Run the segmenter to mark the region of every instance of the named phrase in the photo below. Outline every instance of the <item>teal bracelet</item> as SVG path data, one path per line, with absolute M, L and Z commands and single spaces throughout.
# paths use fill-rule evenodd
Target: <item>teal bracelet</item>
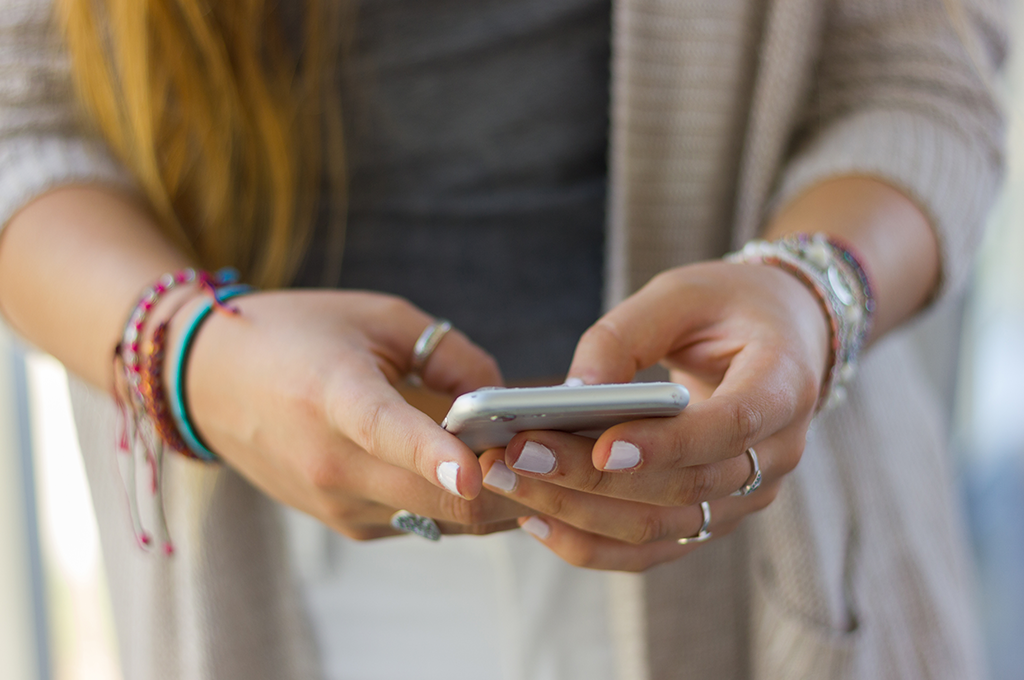
M 201 441 L 189 416 L 185 394 L 186 366 L 194 339 L 198 330 L 208 317 L 216 304 L 255 291 L 252 287 L 245 285 L 233 285 L 217 289 L 217 300 L 207 299 L 192 312 L 181 340 L 170 356 L 165 370 L 170 387 L 168 398 L 171 414 L 182 439 L 196 457 L 207 462 L 217 462 L 218 456 Z

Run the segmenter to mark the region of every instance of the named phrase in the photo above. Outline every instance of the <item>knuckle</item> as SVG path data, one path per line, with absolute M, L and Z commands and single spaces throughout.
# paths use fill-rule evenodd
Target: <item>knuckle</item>
M 759 409 L 755 408 L 754 405 L 745 400 L 737 400 L 731 407 L 731 418 L 739 445 L 737 449 L 744 450 L 755 443 L 756 438 L 762 427 L 763 417 Z
M 482 536 L 493 532 L 494 530 L 490 525 L 482 524 L 474 524 L 464 528 L 463 532 L 465 535 Z
M 588 465 L 584 467 L 582 473 L 573 480 L 575 488 L 583 492 L 590 494 L 596 494 L 603 490 L 608 479 L 607 474 Z
M 397 431 L 395 423 L 401 422 L 401 414 L 396 412 L 399 407 L 395 402 L 381 399 L 366 405 L 363 413 L 358 422 L 357 443 L 367 452 L 379 459 L 388 462 L 396 463 L 394 453 L 388 449 L 397 442 L 401 442 L 407 447 L 408 463 L 413 470 L 418 470 L 425 479 L 433 479 L 434 472 L 428 462 L 429 458 L 424 441 L 417 437 L 404 437 Z M 405 461 L 397 461 L 404 467 Z
M 428 480 L 432 480 L 436 478 L 436 471 L 430 463 L 430 457 L 427 452 L 426 444 L 418 438 L 408 440 L 410 461 L 412 469 L 419 470 L 421 475 Z M 451 495 L 446 493 L 445 495 Z
M 388 294 L 381 294 L 380 299 L 380 313 L 387 318 L 401 318 L 417 311 L 413 304 L 404 298 L 396 295 Z
M 629 542 L 635 545 L 642 545 L 655 542 L 664 539 L 667 534 L 667 526 L 661 511 L 651 509 L 648 511 L 637 526 L 634 536 L 630 538 Z
M 649 280 L 649 282 L 643 287 L 651 290 L 661 291 L 666 289 L 670 290 L 675 288 L 680 274 L 677 270 L 671 269 L 660 272 Z
M 563 520 L 568 519 L 570 513 L 573 509 L 574 504 L 571 501 L 571 495 L 569 491 L 557 486 L 551 486 L 545 504 L 544 513 Z
M 716 487 L 720 476 L 716 467 L 712 465 L 699 465 L 687 469 L 686 473 L 683 478 L 683 483 L 678 487 L 674 505 L 687 506 L 694 505 L 709 499 Z
M 377 400 L 366 404 L 357 424 L 357 442 L 363 449 L 375 456 L 382 446 L 382 425 L 390 408 L 387 402 Z
M 472 526 L 485 523 L 487 519 L 485 509 L 479 501 L 469 501 L 444 492 L 441 497 L 440 509 L 442 518 L 466 526 Z
M 563 558 L 571 565 L 583 568 L 596 568 L 598 560 L 598 552 L 594 543 L 589 540 L 575 540 L 567 548 Z
M 345 486 L 345 476 L 341 466 L 337 465 L 331 457 L 326 455 L 314 455 L 305 465 L 302 473 L 307 484 L 316 492 L 323 494 L 334 493 Z
M 585 332 L 581 338 L 581 342 L 591 343 L 595 342 L 604 344 L 609 341 L 613 344 L 618 347 L 624 344 L 621 332 L 611 321 L 603 317 L 596 322 Z

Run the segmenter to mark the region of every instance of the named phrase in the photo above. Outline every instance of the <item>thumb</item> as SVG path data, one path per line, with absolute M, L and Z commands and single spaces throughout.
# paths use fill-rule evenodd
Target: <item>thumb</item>
M 681 346 L 692 330 L 706 324 L 709 307 L 714 307 L 705 285 L 689 286 L 680 269 L 656 277 L 642 289 L 613 308 L 585 332 L 578 343 L 567 378 L 579 380 L 586 384 L 619 383 L 631 381 L 637 372 L 652 366 Z

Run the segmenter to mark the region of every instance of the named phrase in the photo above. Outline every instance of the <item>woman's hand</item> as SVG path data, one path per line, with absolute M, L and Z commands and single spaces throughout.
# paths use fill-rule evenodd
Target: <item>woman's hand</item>
M 504 451 L 490 451 L 481 460 L 488 474 L 485 484 L 542 514 L 524 526 L 571 564 L 595 568 L 637 571 L 679 557 L 695 547 L 678 545 L 677 539 L 696 535 L 702 523 L 701 501 L 710 501 L 712 536 L 726 535 L 746 516 L 767 506 L 774 499 L 782 479 L 800 460 L 829 359 L 828 320 L 814 295 L 794 276 L 770 266 L 709 262 L 666 271 L 603 317 L 582 336 L 569 375 L 590 384 L 630 381 L 636 372 L 659 362 L 669 368 L 673 379 L 690 389 L 693 402 L 677 417 L 629 422 L 609 429 L 597 441 L 553 431 L 521 432 Z M 755 448 L 764 480 L 758 489 L 746 497 L 730 497 L 751 479 L 753 471 L 747 447 Z
M 393 386 L 409 372 L 415 340 L 433 319 L 406 301 L 390 296 L 363 292 L 291 291 L 259 293 L 230 301 L 242 311 L 238 316 L 211 315 L 195 340 L 187 369 L 187 397 L 193 419 L 204 441 L 228 463 L 273 498 L 312 515 L 348 537 L 366 539 L 396 534 L 388 520 L 398 508 L 436 519 L 445 533 L 482 533 L 516 527 L 515 518 L 528 513 L 517 503 L 489 492 L 481 493 L 481 469 L 474 453 L 421 412 L 406 403 Z M 429 358 L 422 375 L 426 387 L 453 396 L 484 386 L 502 383 L 495 360 L 457 331 L 452 329 Z M 172 322 L 170 344 L 177 341 L 186 312 Z

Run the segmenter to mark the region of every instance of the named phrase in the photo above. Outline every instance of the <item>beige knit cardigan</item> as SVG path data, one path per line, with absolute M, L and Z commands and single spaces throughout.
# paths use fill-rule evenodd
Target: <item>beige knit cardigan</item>
M 774 206 L 828 177 L 851 174 L 876 176 L 903 190 L 927 212 L 941 244 L 944 299 L 962 287 L 1000 171 L 1000 116 L 985 82 L 1003 52 L 997 1 L 973 0 L 951 20 L 945 0 L 618 0 L 614 5 L 611 183 L 607 300 L 611 304 L 664 268 L 715 256 L 755 235 Z M 620 676 L 624 678 L 839 678 L 979 678 L 980 663 L 971 605 L 965 543 L 950 488 L 940 414 L 904 334 L 894 333 L 868 351 L 846 406 L 816 420 L 802 461 L 770 508 L 746 521 L 740 532 L 642 576 L 610 575 Z M 131 539 L 113 466 L 113 413 L 108 399 L 75 382 L 72 392 L 110 579 L 126 678 L 253 679 L 318 678 L 315 655 L 286 566 L 279 519 L 273 505 L 233 472 L 168 459 L 164 472 L 170 521 L 180 551 L 172 561 L 141 554 Z M 80 136 L 69 106 L 66 65 L 48 27 L 48 0 L 0 0 L 0 225 L 29 200 L 53 186 L 76 182 L 129 183 L 101 146 Z

